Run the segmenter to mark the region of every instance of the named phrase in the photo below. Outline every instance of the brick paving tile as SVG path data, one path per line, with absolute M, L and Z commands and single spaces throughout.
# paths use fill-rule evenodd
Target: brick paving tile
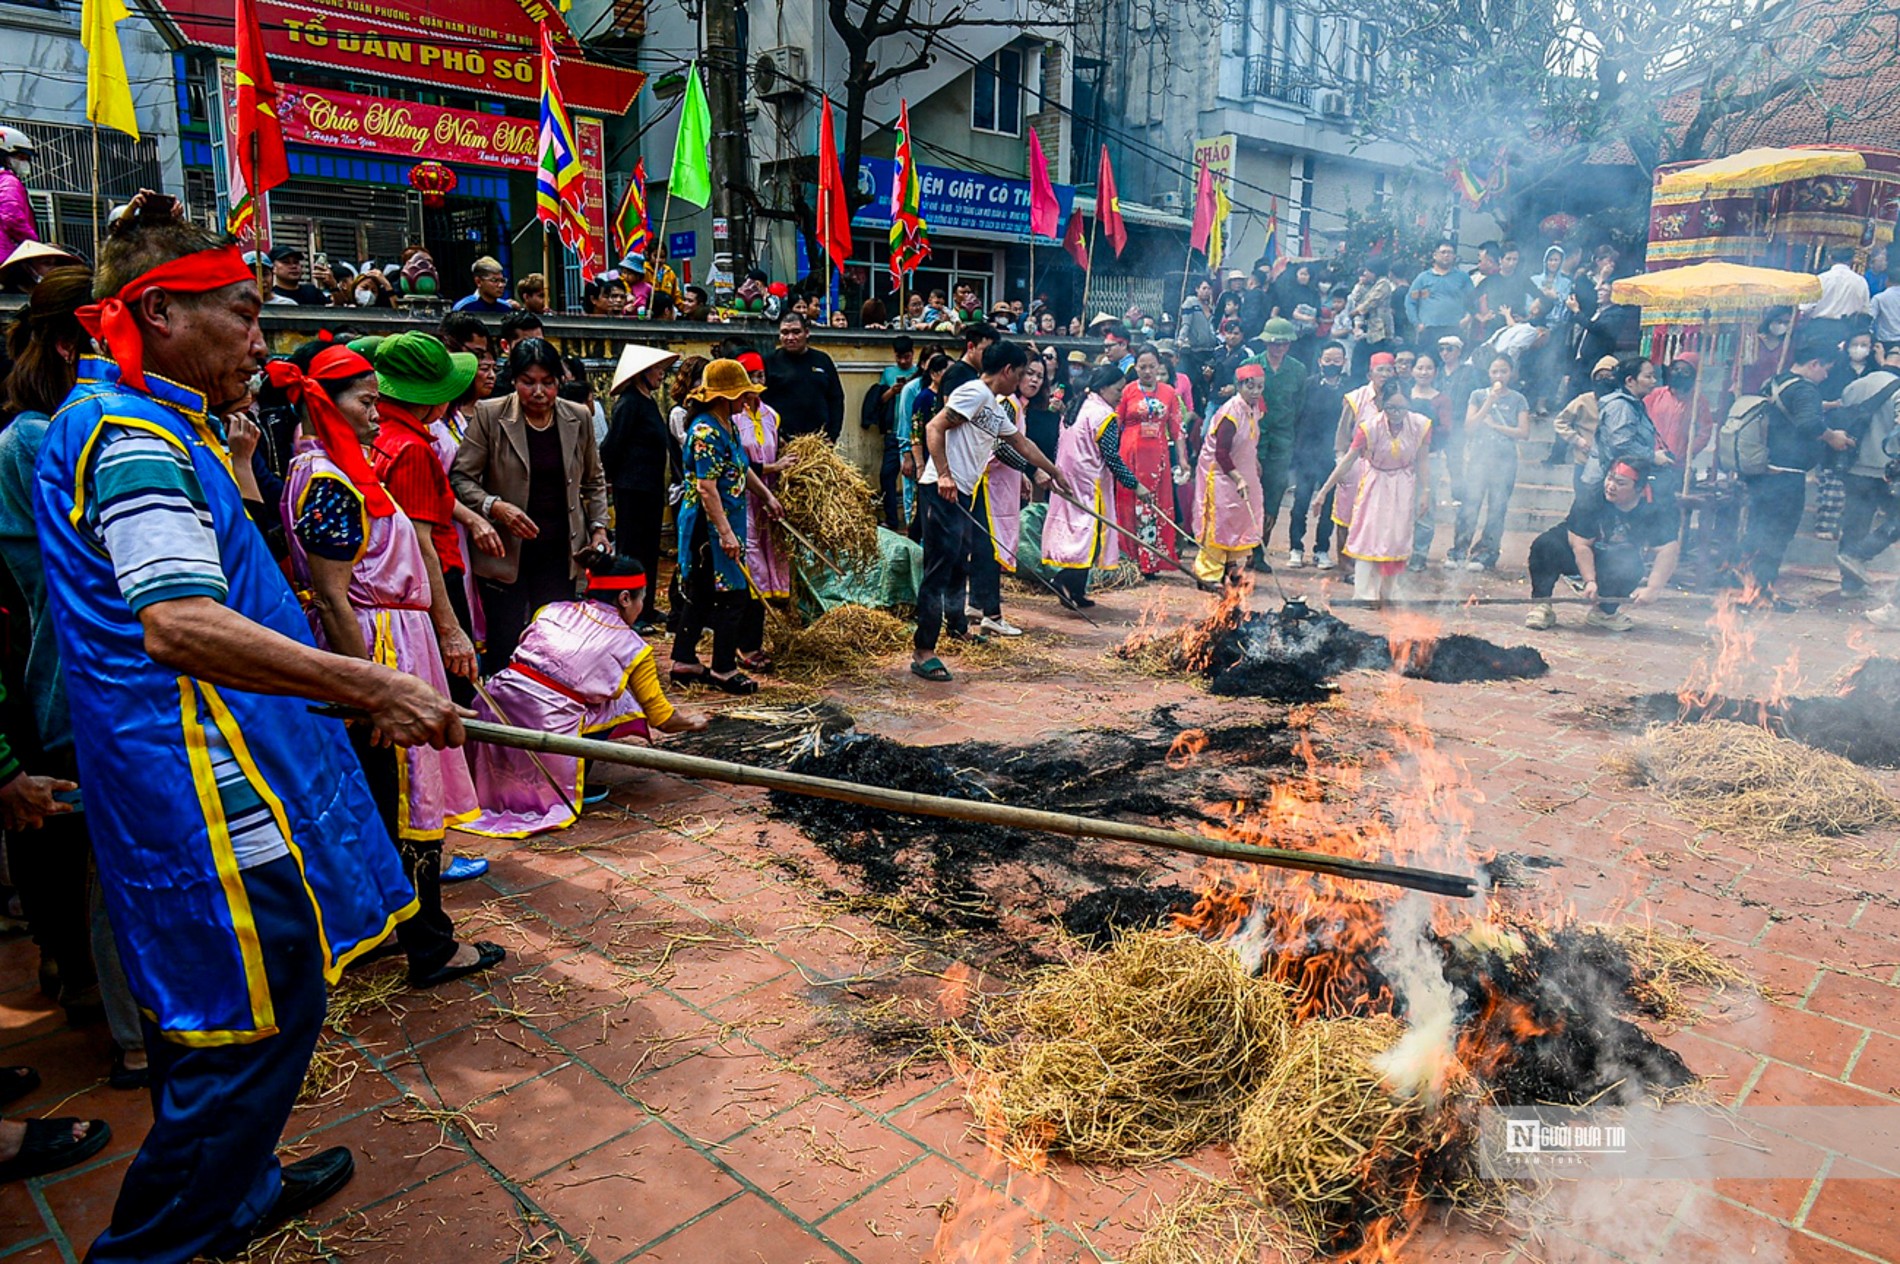
M 470 1156 L 464 1147 L 449 1143 L 437 1144 L 442 1132 L 435 1124 L 395 1122 L 404 1117 L 400 1102 L 374 1109 L 299 1136 L 297 1116 L 286 1131 L 285 1160 L 293 1160 L 335 1145 L 350 1146 L 355 1156 L 355 1174 L 349 1188 L 348 1203 L 356 1207 L 378 1202 L 426 1182 L 467 1162 Z M 333 1219 L 328 1206 L 316 1213 L 319 1222 Z
M 38 1238 L 46 1232 L 46 1227 L 31 1190 L 22 1182 L 0 1183 L 0 1249 L 4 1249 L 3 1244 L 22 1243 Z
M 645 1122 L 649 1116 L 586 1066 L 573 1063 L 472 1106 L 467 1111 L 471 1143 L 475 1151 L 503 1175 L 514 1181 L 526 1180 Z
M 757 1195 L 746 1194 L 728 1202 L 661 1241 L 628 1258 L 647 1264 L 704 1264 L 716 1260 L 724 1264 L 834 1264 L 848 1258 L 815 1236 L 812 1232 Z
M 819 1086 L 795 1072 L 780 1059 L 738 1039 L 702 1046 L 671 1066 L 640 1076 L 625 1085 L 624 1093 L 690 1137 L 704 1144 L 723 1142 L 819 1091 Z
M 1872 1032 L 1847 1078 L 1862 1087 L 1900 1099 L 1900 1039 L 1880 1032 Z
M 803 1101 L 718 1147 L 720 1159 L 748 1182 L 800 1217 L 815 1222 L 922 1156 L 922 1149 L 881 1122 L 835 1099 L 824 1097 Z
M 1806 1008 L 1851 1022 L 1857 1022 L 1893 1035 L 1900 1035 L 1900 988 L 1860 977 L 1830 971 L 1824 975 L 1810 995 Z
M 45 1179 L 41 1182 L 39 1191 L 53 1220 L 74 1244 L 88 1243 L 107 1226 L 125 1173 L 131 1162 L 130 1154 L 101 1162 L 92 1162 Z
M 742 1186 L 709 1158 L 658 1123 L 648 1122 L 521 1185 L 524 1193 L 574 1237 L 586 1241 L 590 1252 L 599 1259 L 614 1260 L 676 1229 L 741 1192 Z
M 1750 1008 L 1737 1010 L 1732 1016 L 1712 1020 L 1703 1027 L 1703 1035 L 1830 1077 L 1840 1078 L 1867 1035 L 1867 1029 L 1777 1003 L 1763 1001 Z
M 20 1250 L 16 1252 L 0 1249 L 0 1257 L 12 1264 L 64 1264 L 67 1258 L 56 1243 L 50 1240 L 44 1240 L 30 1245 L 23 1241 Z

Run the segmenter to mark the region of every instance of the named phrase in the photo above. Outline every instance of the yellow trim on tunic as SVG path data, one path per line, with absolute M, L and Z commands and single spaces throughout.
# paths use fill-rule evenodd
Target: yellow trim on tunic
M 165 1039 L 194 1048 L 254 1042 L 277 1034 L 273 1004 L 256 925 L 232 844 L 218 791 L 193 680 L 181 675 L 178 679 L 181 725 L 194 787 L 206 823 L 214 867 L 225 896 L 239 950 L 254 1026 L 249 1030 L 163 1031 Z

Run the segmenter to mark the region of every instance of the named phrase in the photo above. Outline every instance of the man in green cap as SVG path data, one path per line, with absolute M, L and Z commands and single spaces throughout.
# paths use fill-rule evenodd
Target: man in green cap
M 1292 322 L 1279 316 L 1267 321 L 1262 332 L 1265 351 L 1248 362 L 1262 366 L 1265 372 L 1265 412 L 1260 429 L 1258 452 L 1263 495 L 1261 545 L 1255 551 L 1253 566 L 1258 571 L 1271 572 L 1265 553 L 1289 483 L 1296 423 L 1305 398 L 1308 367 L 1287 353 L 1298 334 Z
M 465 564 L 454 527 L 454 496 L 445 471 L 432 446 L 430 425 L 442 417 L 451 403 L 467 392 L 479 368 L 475 354 L 450 352 L 437 338 L 419 330 L 350 344 L 376 366 L 379 392 L 377 437 L 372 445 L 372 467 L 395 501 L 415 524 L 430 582 L 431 612 L 446 671 L 472 680 L 477 669 L 472 640 L 459 621 L 449 595 L 451 582 L 459 589 Z

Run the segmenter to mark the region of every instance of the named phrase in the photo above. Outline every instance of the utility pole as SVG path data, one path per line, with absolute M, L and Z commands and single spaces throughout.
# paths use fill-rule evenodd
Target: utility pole
M 749 212 L 753 197 L 750 166 L 751 156 L 744 110 L 743 91 L 750 74 L 744 37 L 744 0 L 707 0 L 705 11 L 705 48 L 706 82 L 713 135 L 711 161 L 717 177 L 713 193 L 713 213 L 728 225 L 729 238 L 721 242 L 715 230 L 714 251 L 730 253 L 733 284 L 739 284 L 752 261 Z

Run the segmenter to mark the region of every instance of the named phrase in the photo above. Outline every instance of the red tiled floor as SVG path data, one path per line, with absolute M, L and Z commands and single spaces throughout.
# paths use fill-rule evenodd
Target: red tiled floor
M 804 1219 L 816 1221 L 922 1155 L 922 1149 L 887 1126 L 832 1098 L 815 1098 L 795 1106 L 719 1147 L 718 1154 L 731 1168 L 770 1197 Z
M 1803 1229 L 1878 1257 L 1893 1251 L 1896 1200 L 1900 1200 L 1900 1179 L 1879 1175 L 1873 1170 L 1843 1159 L 1832 1166 L 1802 1224 Z
M 1809 997 L 1807 1008 L 1815 1012 L 1876 1029 L 1891 1035 L 1900 1035 L 1900 988 L 1851 975 L 1830 972 L 1824 975 Z
M 481 1128 L 480 1138 L 470 1137 L 475 1150 L 510 1180 L 522 1182 L 647 1121 L 644 1113 L 583 1065 L 571 1064 L 474 1106 L 467 1113 L 473 1127 Z
M 835 1264 L 846 1257 L 813 1237 L 810 1232 L 758 1197 L 749 1194 L 728 1203 L 635 1257 L 644 1264 L 704 1264 L 715 1260 L 725 1264 Z
M 586 1240 L 592 1253 L 602 1260 L 614 1260 L 739 1193 L 741 1186 L 707 1158 L 657 1123 L 648 1123 L 523 1184 L 523 1191 L 576 1237 Z

